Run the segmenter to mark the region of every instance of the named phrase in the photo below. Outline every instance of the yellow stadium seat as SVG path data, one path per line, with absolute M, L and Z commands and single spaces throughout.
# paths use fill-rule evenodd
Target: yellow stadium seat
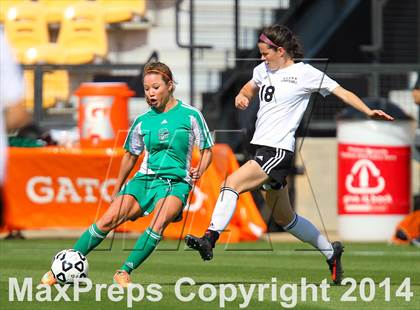
M 67 71 L 63 70 L 58 70 L 56 71 L 48 72 L 44 72 L 43 77 L 43 108 L 48 108 L 52 107 L 59 101 L 67 101 L 69 96 L 69 76 Z M 25 88 L 26 88 L 25 95 L 25 104 L 28 109 L 33 109 L 34 105 L 34 72 L 31 70 L 24 70 Z
M 4 22 L 6 19 L 8 10 L 12 7 L 19 5 L 26 2 L 30 2 L 30 0 L 0 0 L 0 22 Z
M 38 46 L 48 44 L 49 40 L 48 28 L 45 17 L 43 7 L 42 5 L 36 2 L 26 2 L 19 5 L 9 7 L 6 20 L 5 21 L 5 33 L 11 45 L 15 51 L 18 61 L 24 64 L 32 64 L 38 60 L 35 58 L 28 57 L 28 51 Z
M 47 21 L 50 23 L 57 23 L 61 21 L 62 19 L 63 14 L 67 7 L 75 4 L 78 2 L 83 2 L 87 0 L 39 0 L 37 1 L 44 5 L 46 9 L 46 13 Z
M 98 58 L 105 58 L 108 51 L 107 35 L 103 18 L 103 12 L 101 6 L 93 2 L 80 2 L 67 8 L 65 12 L 62 20 L 57 42 L 58 47 L 62 50 L 61 55 L 57 55 L 55 63 L 59 62 L 69 64 L 81 64 L 91 62 Z
M 106 58 L 108 47 L 105 25 L 103 19 L 103 12 L 101 6 L 94 2 L 79 2 L 66 8 L 61 21 L 58 37 L 56 43 L 49 44 L 31 49 L 27 54 L 38 59 L 42 59 L 46 62 L 52 64 L 81 64 L 90 63 L 100 59 Z
M 100 4 L 104 8 L 105 12 L 105 22 L 109 23 L 113 23 L 126 21 L 131 20 L 134 16 L 138 16 L 144 19 L 146 12 L 147 4 L 147 0 L 97 0 L 96 2 Z

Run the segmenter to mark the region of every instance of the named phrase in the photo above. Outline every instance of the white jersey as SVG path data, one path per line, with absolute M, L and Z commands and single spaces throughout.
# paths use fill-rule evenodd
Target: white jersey
M 258 111 L 255 132 L 251 143 L 253 144 L 285 149 L 293 152 L 295 145 L 295 132 L 297 129 L 309 102 L 310 95 L 315 92 L 318 92 L 325 97 L 333 91 L 339 84 L 321 71 L 308 64 L 301 63 L 296 63 L 288 67 L 274 71 L 270 71 L 264 62 L 254 68 L 253 75 L 253 80 L 259 88 L 259 96 L 260 106 Z
M 15 104 L 23 98 L 24 91 L 23 80 L 20 70 L 14 59 L 11 51 L 5 39 L 1 27 L 0 29 L 0 185 L 2 184 L 5 172 L 6 151 L 7 141 L 5 126 L 4 112 L 8 106 Z

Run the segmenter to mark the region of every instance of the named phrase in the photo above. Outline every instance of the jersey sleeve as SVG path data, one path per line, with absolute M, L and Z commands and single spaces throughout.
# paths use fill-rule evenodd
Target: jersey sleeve
M 206 149 L 211 147 L 214 145 L 212 137 L 205 120 L 200 111 L 196 110 L 191 116 L 192 128 L 195 140 L 195 144 L 199 147 L 200 150 Z
M 144 141 L 143 136 L 141 131 L 141 127 L 142 123 L 140 119 L 136 119 L 136 120 L 132 125 L 130 128 L 125 141 L 124 145 L 124 149 L 128 151 L 130 153 L 135 155 L 139 155 L 143 152 L 144 148 Z
M 261 87 L 263 80 L 263 69 L 262 65 L 264 65 L 265 64 L 261 64 L 257 66 L 253 69 L 253 74 L 252 79 L 256 84 L 259 87 Z
M 319 92 L 324 97 L 330 94 L 335 88 L 339 86 L 337 82 L 329 77 L 326 73 L 319 70 L 311 65 L 306 64 L 306 71 L 304 77 L 305 77 L 304 84 L 305 82 L 304 89 L 311 93 L 315 92 Z

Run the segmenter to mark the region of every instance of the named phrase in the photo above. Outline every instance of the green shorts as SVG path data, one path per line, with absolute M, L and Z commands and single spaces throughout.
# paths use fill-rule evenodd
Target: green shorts
M 146 176 L 138 173 L 128 182 L 123 186 L 118 195 L 131 195 L 136 199 L 143 211 L 143 215 L 147 215 L 153 212 L 157 202 L 161 199 L 170 196 L 174 196 L 178 198 L 182 201 L 183 206 L 185 206 L 191 189 L 191 185 L 184 181 L 177 181 L 150 176 Z

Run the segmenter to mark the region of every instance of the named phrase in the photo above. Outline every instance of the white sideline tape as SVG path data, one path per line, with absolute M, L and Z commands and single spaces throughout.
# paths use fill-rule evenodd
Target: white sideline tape
M 273 255 L 280 256 L 308 255 L 318 256 L 320 254 L 318 250 L 310 250 L 312 249 L 304 250 L 305 249 L 293 250 L 279 251 L 275 250 L 271 251 L 270 249 L 257 249 L 259 250 L 251 249 L 248 250 L 244 249 L 239 249 L 237 250 L 228 248 L 227 252 L 231 253 L 234 252 L 238 252 L 242 255 L 267 255 L 267 252 L 272 252 Z M 405 257 L 420 257 L 420 250 L 416 252 L 398 252 L 376 251 L 355 251 L 345 250 L 344 256 L 382 256 Z

